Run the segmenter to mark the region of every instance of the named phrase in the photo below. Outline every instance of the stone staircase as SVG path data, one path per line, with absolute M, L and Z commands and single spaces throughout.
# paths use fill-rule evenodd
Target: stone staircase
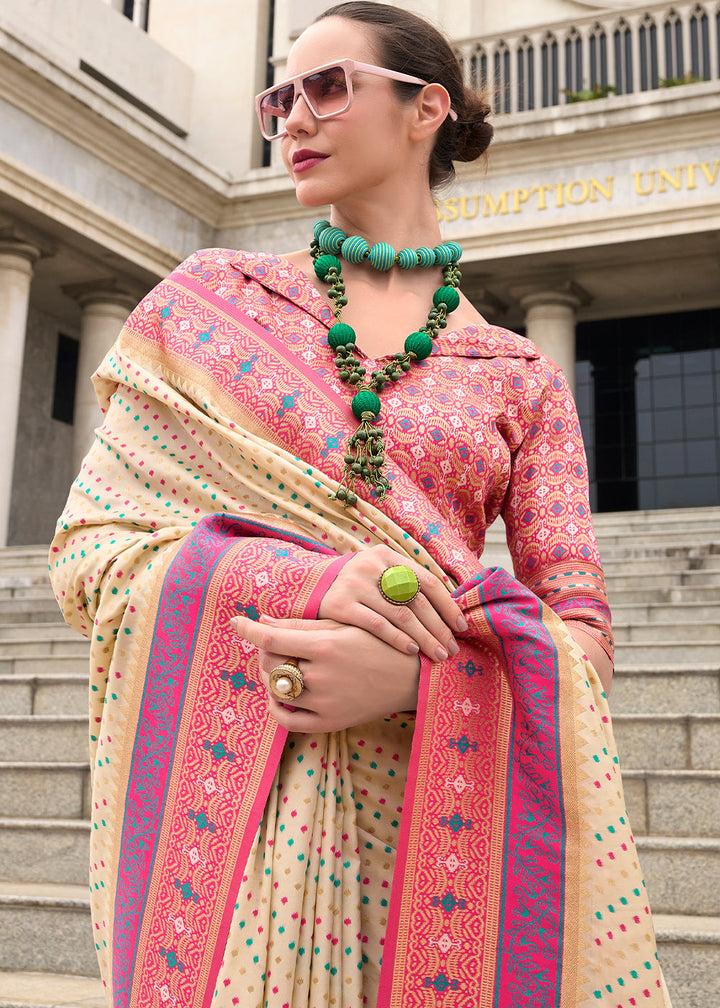
M 610 700 L 629 809 L 654 913 L 660 955 L 675 1008 L 720 1008 L 720 508 L 599 515 L 596 522 L 613 610 L 618 664 Z M 0 1008 L 61 1005 L 67 1008 L 107 1008 L 97 972 L 89 918 L 87 882 L 88 813 L 86 643 L 62 623 L 46 579 L 46 548 L 25 547 L 0 550 Z M 484 561 L 509 567 L 502 528 L 491 529 Z

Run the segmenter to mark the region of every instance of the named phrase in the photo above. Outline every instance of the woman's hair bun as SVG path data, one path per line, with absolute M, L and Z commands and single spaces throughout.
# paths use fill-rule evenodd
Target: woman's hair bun
M 455 150 L 450 160 L 462 162 L 472 162 L 485 153 L 491 143 L 494 133 L 494 127 L 486 120 L 491 113 L 491 108 L 483 96 L 472 90 L 465 88 L 465 106 L 462 113 L 458 112 L 458 120 L 456 124 L 456 137 Z

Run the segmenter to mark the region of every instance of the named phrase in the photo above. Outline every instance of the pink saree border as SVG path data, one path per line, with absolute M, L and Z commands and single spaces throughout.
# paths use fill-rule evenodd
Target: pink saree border
M 267 717 L 266 708 L 253 679 L 249 659 L 221 675 L 225 694 L 233 686 L 238 713 L 222 741 L 199 740 L 208 733 L 208 721 L 198 717 L 199 691 L 212 704 L 213 676 L 231 657 L 226 648 L 213 642 L 214 633 L 226 626 L 234 610 L 218 596 L 221 584 L 225 589 L 234 546 L 240 537 L 277 538 L 331 558 L 333 552 L 319 544 L 260 524 L 226 516 L 213 516 L 200 522 L 167 571 L 157 615 L 127 790 L 118 868 L 114 918 L 113 991 L 115 1008 L 165 1003 L 183 992 L 182 1004 L 205 1005 L 218 971 L 233 908 L 228 901 L 239 882 L 254 835 L 253 822 L 259 821 L 287 733 Z M 201 887 L 190 870 L 191 881 L 163 877 L 166 860 L 180 870 L 180 835 L 188 836 L 188 819 L 201 839 L 190 848 L 190 869 L 213 858 L 219 871 L 206 873 Z M 313 619 L 326 588 L 348 557 L 337 557 L 316 578 L 307 578 L 301 570 L 302 616 Z M 196 788 L 192 796 L 180 786 L 184 775 L 200 772 L 193 744 L 231 767 L 209 789 Z M 203 916 L 202 927 L 183 916 L 183 903 L 200 904 L 201 896 L 210 904 Z M 256 758 L 242 761 L 230 748 L 231 744 Z M 240 803 L 231 800 L 229 781 L 242 797 Z M 164 981 L 148 987 L 148 978 L 165 975 Z M 173 929 L 165 925 L 174 919 L 177 944 L 172 948 Z M 184 754 L 177 767 L 172 765 L 177 750 Z M 225 806 L 215 796 L 229 793 Z M 212 931 L 216 941 L 203 940 Z M 219 713 L 229 718 L 230 706 Z
M 449 1006 L 559 1008 L 575 978 L 563 976 L 564 829 L 559 828 L 560 850 L 545 847 L 544 824 L 536 813 L 547 805 L 552 823 L 562 824 L 563 799 L 557 740 L 557 650 L 542 622 L 542 603 L 504 571 L 487 570 L 455 592 L 471 626 L 462 639 L 460 654 L 446 663 L 423 666 L 418 712 L 383 959 L 378 1008 L 404 1008 L 425 1005 L 432 989 Z M 455 796 L 442 815 L 436 792 L 442 779 Z M 526 866 L 535 866 L 543 875 L 543 899 L 537 900 L 534 875 Z M 528 758 L 545 764 L 547 772 L 541 775 L 527 769 Z M 552 710 L 547 731 L 547 702 Z

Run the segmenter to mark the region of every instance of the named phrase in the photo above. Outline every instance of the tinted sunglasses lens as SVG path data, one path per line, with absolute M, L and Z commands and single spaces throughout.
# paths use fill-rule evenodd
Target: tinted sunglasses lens
M 260 108 L 263 132 L 268 137 L 276 136 L 284 130 L 284 121 L 292 110 L 294 97 L 294 86 L 286 85 L 268 94 L 262 99 Z
M 342 112 L 349 106 L 349 87 L 346 73 L 344 67 L 332 67 L 310 75 L 303 79 L 303 87 L 306 98 L 313 112 L 320 116 L 328 116 Z

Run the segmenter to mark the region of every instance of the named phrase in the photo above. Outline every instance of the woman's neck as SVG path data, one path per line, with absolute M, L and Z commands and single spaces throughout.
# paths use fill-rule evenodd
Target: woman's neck
M 428 195 L 420 200 L 402 200 L 394 206 L 386 206 L 375 203 L 351 206 L 332 206 L 330 219 L 331 223 L 349 235 L 361 235 L 372 245 L 378 242 L 387 242 L 397 250 L 404 248 L 432 247 L 440 243 L 441 235 L 432 196 Z

